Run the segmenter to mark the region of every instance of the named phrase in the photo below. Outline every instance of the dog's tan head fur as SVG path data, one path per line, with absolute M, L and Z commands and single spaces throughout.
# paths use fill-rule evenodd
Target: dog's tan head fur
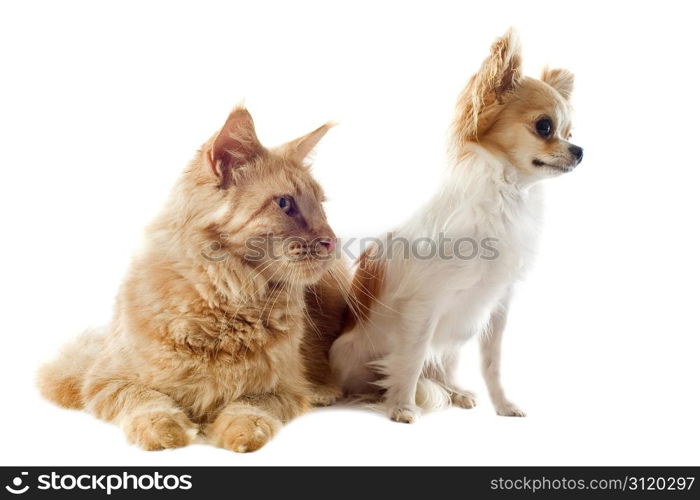
M 582 159 L 583 150 L 569 141 L 571 134 L 571 108 L 569 100 L 573 89 L 573 74 L 563 69 L 544 69 L 540 80 L 523 76 L 520 44 L 513 30 L 509 31 L 493 43 L 490 54 L 478 72 L 471 79 L 459 99 L 454 127 L 454 139 L 458 154 L 468 150 L 468 143 L 478 143 L 513 167 L 520 176 L 529 179 L 548 177 L 572 170 Z
M 265 148 L 258 140 L 252 117 L 246 109 L 238 107 L 232 111 L 223 127 L 202 147 L 181 180 L 171 201 L 168 220 L 178 223 L 187 234 L 187 240 L 195 244 L 202 257 L 233 268 L 235 273 L 245 275 L 240 266 L 254 269 L 261 279 L 272 282 L 293 282 L 301 285 L 317 281 L 332 261 L 335 236 L 328 224 L 322 205 L 325 195 L 305 164 L 306 158 L 332 125 L 326 124 L 306 135 L 275 148 Z

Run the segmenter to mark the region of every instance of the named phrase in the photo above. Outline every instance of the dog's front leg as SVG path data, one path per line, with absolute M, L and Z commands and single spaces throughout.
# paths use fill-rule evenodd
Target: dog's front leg
M 427 353 L 428 345 L 436 326 L 427 320 L 423 321 L 402 322 L 400 333 L 397 332 L 397 345 L 393 348 L 392 352 L 379 362 L 380 368 L 385 375 L 385 379 L 381 381 L 381 385 L 386 388 L 385 400 L 389 417 L 395 421 L 405 423 L 413 423 L 420 414 L 420 410 L 416 403 L 416 391 L 419 378 L 423 369 Z
M 437 370 L 433 377 L 447 392 L 450 398 L 451 403 L 455 406 L 466 409 L 470 409 L 476 406 L 476 395 L 471 391 L 461 388 L 456 381 L 456 372 L 458 361 L 459 349 L 446 353 L 443 357 L 441 370 Z
M 487 331 L 480 338 L 481 363 L 482 373 L 493 405 L 498 415 L 524 417 L 525 413 L 507 399 L 500 378 L 501 346 L 503 333 L 506 323 L 510 293 L 501 302 L 500 306 L 492 313 Z

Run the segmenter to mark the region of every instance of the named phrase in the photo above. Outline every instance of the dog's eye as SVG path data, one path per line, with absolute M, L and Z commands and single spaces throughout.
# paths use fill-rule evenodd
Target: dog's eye
M 549 138 L 552 132 L 552 121 L 548 118 L 542 118 L 536 122 L 535 127 L 538 134 L 543 138 Z
M 276 199 L 277 204 L 281 210 L 290 216 L 294 214 L 294 199 L 290 196 L 281 196 Z

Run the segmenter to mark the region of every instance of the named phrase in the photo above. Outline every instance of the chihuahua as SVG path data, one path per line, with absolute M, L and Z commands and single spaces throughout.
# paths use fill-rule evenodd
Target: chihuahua
M 511 30 L 493 43 L 490 54 L 459 97 L 451 138 L 451 162 L 443 185 L 429 203 L 395 231 L 382 237 L 359 257 L 352 285 L 352 301 L 344 333 L 334 342 L 330 354 L 331 367 L 346 394 L 383 396 L 390 419 L 411 424 L 423 410 L 453 405 L 468 409 L 475 405 L 475 394 L 458 387 L 454 380 L 460 346 L 473 336 L 479 339 L 484 379 L 496 413 L 505 416 L 525 416 L 506 396 L 500 380 L 501 342 L 513 285 L 523 276 L 533 259 L 541 213 L 540 181 L 572 171 L 582 160 L 583 149 L 571 143 L 571 97 L 574 74 L 562 69 L 544 70 L 539 80 L 521 75 L 521 49 L 515 33 Z M 398 259 L 391 251 L 396 241 L 411 242 L 411 252 Z M 442 245 L 438 254 L 423 251 L 438 242 Z

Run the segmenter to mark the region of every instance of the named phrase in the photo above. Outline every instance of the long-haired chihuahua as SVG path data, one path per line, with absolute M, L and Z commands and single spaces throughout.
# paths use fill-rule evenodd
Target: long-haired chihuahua
M 524 416 L 523 412 L 506 397 L 499 377 L 501 344 L 512 288 L 532 262 L 541 212 L 539 181 L 571 171 L 582 161 L 583 150 L 570 142 L 572 73 L 562 69 L 544 70 L 539 80 L 521 75 L 521 47 L 512 29 L 492 44 L 491 53 L 459 97 L 451 138 L 451 160 L 445 180 L 433 199 L 398 229 L 385 235 L 359 258 L 354 278 L 351 312 L 345 331 L 333 344 L 330 355 L 332 367 L 346 394 L 383 394 L 390 418 L 400 422 L 414 422 L 422 408 L 439 408 L 450 404 L 468 409 L 475 405 L 475 395 L 455 385 L 454 377 L 460 345 L 476 336 L 481 346 L 482 370 L 492 403 L 500 416 Z M 410 252 L 396 252 L 396 241 L 410 243 Z

